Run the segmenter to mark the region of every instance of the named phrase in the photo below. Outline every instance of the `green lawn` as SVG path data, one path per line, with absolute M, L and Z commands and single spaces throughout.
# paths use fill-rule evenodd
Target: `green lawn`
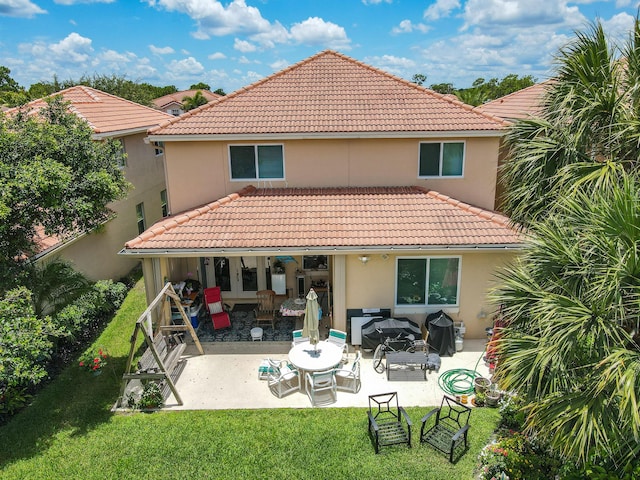
M 34 399 L 33 404 L 0 430 L 0 478 L 5 479 L 143 479 L 255 478 L 320 479 L 427 478 L 431 480 L 472 479 L 478 453 L 487 441 L 498 422 L 497 409 L 475 409 L 471 418 L 470 449 L 456 465 L 449 464 L 445 456 L 418 443 L 419 421 L 427 409 L 409 407 L 408 412 L 414 422 L 413 448 L 399 447 L 384 449 L 376 456 L 367 433 L 366 408 L 335 409 L 330 408 L 314 409 L 242 410 L 113 414 L 110 410 L 118 394 L 119 378 L 123 370 L 135 321 L 146 305 L 141 281 L 129 295 L 118 314 L 95 344 L 107 348 L 114 358 L 101 376 L 94 377 L 74 366 L 69 368 Z

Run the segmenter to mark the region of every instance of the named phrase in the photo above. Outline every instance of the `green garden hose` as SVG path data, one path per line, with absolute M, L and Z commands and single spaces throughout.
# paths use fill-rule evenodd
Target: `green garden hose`
M 474 370 L 464 369 L 453 369 L 445 371 L 439 376 L 438 381 L 439 387 L 445 392 L 451 395 L 456 395 L 469 394 L 474 392 L 474 379 L 481 376 L 477 371 L 477 367 L 483 357 L 485 352 L 483 351 L 474 368 Z

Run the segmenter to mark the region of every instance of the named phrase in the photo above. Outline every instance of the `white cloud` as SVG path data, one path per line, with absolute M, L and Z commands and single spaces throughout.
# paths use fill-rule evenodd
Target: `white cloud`
M 459 9 L 461 5 L 459 0 L 438 0 L 429 6 L 423 13 L 423 17 L 430 20 L 436 20 L 443 17 L 448 17 L 453 9 Z
M 400 76 L 405 76 L 408 71 L 416 68 L 416 63 L 414 60 L 404 57 L 399 57 L 391 55 L 384 55 L 382 56 L 365 57 L 364 62 L 387 72 Z
M 208 55 L 208 57 L 207 58 L 211 60 L 220 60 L 225 59 L 227 58 L 225 54 L 221 52 L 215 52 L 215 53 Z
M 93 49 L 91 45 L 93 41 L 74 32 L 59 42 L 47 46 L 39 43 L 34 45 L 34 54 L 43 53 L 46 51 L 58 61 L 64 63 L 83 63 L 90 59 Z
M 468 0 L 463 15 L 465 22 L 463 30 L 472 26 L 478 26 L 484 29 L 503 28 L 507 26 L 511 28 L 525 28 L 536 29 L 546 25 L 552 25 L 576 28 L 586 23 L 586 19 L 580 12 L 577 6 L 568 6 L 566 0 Z
M 152 53 L 156 55 L 165 55 L 174 53 L 174 49 L 173 48 L 169 46 L 163 47 L 158 47 L 150 43 L 149 48 Z
M 247 53 L 256 51 L 257 47 L 251 43 L 247 41 L 241 40 L 237 38 L 235 39 L 234 40 L 234 44 L 233 48 L 243 53 Z
M 611 39 L 620 44 L 627 40 L 629 35 L 632 30 L 635 19 L 633 16 L 623 12 L 614 16 L 609 20 L 601 20 L 601 22 L 605 31 L 611 38 Z
M 243 64 L 247 64 L 251 63 L 249 59 L 245 56 L 244 55 L 238 58 L 238 63 Z
M 290 64 L 291 63 L 285 60 L 278 60 L 268 65 L 271 68 L 275 71 L 279 71 L 289 66 Z
M 204 69 L 203 65 L 194 58 L 189 56 L 188 58 L 181 60 L 174 60 L 169 63 L 168 67 L 171 71 L 180 73 L 187 76 L 190 75 L 202 73 Z
M 112 3 L 116 0 L 54 0 L 54 3 L 64 5 L 86 4 L 95 3 Z
M 362 3 L 366 5 L 374 5 L 382 3 L 391 3 L 394 1 L 392 0 L 362 0 Z
M 128 63 L 135 59 L 136 55 L 130 52 L 121 53 L 114 50 L 109 49 L 101 53 L 97 58 L 97 60 L 115 64 Z
M 295 42 L 308 45 L 325 45 L 332 48 L 350 49 L 350 42 L 343 27 L 331 22 L 327 22 L 320 18 L 316 17 L 311 17 L 302 22 L 294 24 L 291 28 L 291 35 Z
M 248 35 L 268 31 L 271 26 L 269 22 L 263 18 L 257 7 L 247 6 L 244 0 L 234 0 L 225 7 L 220 1 L 191 0 L 147 0 L 148 4 L 153 7 L 159 6 L 169 11 L 176 11 L 186 14 L 196 21 L 198 28 L 195 38 L 207 38 L 211 35 L 218 36 L 242 33 Z
M 400 22 L 398 26 L 394 27 L 391 31 L 392 34 L 410 33 L 414 31 L 418 31 L 422 33 L 427 33 L 430 29 L 430 27 L 422 23 L 414 24 L 410 20 L 406 19 Z
M 43 14 L 47 12 L 29 0 L 0 0 L 0 16 L 32 18 L 35 14 Z
M 631 4 L 631 0 L 617 0 L 615 6 L 616 4 L 616 8 L 623 8 L 628 6 Z

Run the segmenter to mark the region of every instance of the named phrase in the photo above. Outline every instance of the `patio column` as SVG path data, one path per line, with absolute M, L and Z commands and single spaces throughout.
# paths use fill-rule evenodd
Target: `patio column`
M 333 275 L 331 288 L 333 305 L 333 328 L 335 328 L 347 332 L 346 311 L 346 255 L 335 255 L 333 258 Z

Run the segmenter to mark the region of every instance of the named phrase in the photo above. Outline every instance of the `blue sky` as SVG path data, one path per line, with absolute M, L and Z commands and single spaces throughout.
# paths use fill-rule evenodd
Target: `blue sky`
M 0 64 L 11 69 L 11 76 L 25 87 L 42 80 L 51 81 L 56 74 L 60 80 L 76 79 L 83 75 L 114 74 L 156 85 L 175 85 L 181 90 L 201 81 L 229 93 L 325 49 L 332 49 L 407 79 L 418 73 L 427 75 L 426 85 L 448 82 L 459 88 L 467 87 L 477 78 L 502 78 L 505 74 L 532 75 L 540 81 L 548 77 L 554 53 L 571 38 L 573 31 L 583 29 L 594 19 L 599 18 L 612 38 L 625 39 L 638 9 L 637 0 L 234 0 L 0 0 Z

